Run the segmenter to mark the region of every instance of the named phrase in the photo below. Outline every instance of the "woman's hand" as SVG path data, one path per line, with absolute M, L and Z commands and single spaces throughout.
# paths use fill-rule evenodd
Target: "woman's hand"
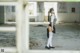
M 53 31 L 54 31 L 53 27 L 52 30 Z

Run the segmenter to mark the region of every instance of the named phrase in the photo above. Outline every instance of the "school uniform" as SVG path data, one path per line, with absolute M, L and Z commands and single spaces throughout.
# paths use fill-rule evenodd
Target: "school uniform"
M 56 20 L 55 14 L 54 16 L 51 16 L 51 18 L 50 22 L 52 25 L 54 30 L 53 33 L 57 33 L 56 32 L 55 26 Z M 47 27 L 47 38 L 49 38 L 49 31 Z

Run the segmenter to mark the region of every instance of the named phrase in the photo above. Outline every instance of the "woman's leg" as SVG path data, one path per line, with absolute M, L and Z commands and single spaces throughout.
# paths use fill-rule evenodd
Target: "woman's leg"
M 52 47 L 52 41 L 51 43 L 52 39 L 52 32 L 49 32 L 49 36 L 47 44 L 47 48 L 48 47 L 51 45 Z
M 50 45 L 52 48 L 52 42 L 53 34 L 52 32 L 50 41 Z
M 53 44 L 52 40 L 54 33 L 52 31 L 52 36 L 50 42 L 50 48 L 54 48 L 56 47 L 53 47 L 52 42 Z

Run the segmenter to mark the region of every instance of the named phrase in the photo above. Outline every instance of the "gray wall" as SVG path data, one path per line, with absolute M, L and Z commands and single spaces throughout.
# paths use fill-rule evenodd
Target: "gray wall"
M 58 22 L 72 22 L 70 23 L 79 22 L 80 24 L 80 3 L 78 2 L 63 2 L 65 3 L 60 4 L 62 3 L 58 3 Z M 75 7 L 73 8 L 75 8 L 75 13 L 71 12 L 71 8 Z M 61 6 L 60 7 L 60 5 L 61 5 Z M 62 9 L 62 10 L 61 11 L 61 9 Z
M 0 24 L 3 24 L 4 22 L 4 6 L 0 6 Z

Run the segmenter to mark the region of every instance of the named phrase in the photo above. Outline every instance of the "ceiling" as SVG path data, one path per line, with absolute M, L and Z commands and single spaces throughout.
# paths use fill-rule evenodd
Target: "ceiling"
M 45 2 L 43 1 L 50 2 L 50 1 L 53 2 L 51 1 L 55 2 L 57 1 L 58 2 L 80 2 L 80 0 L 22 0 L 25 1 L 30 1 L 31 2 L 40 1 Z M 0 0 L 0 2 L 16 2 L 20 0 L 18 0 Z

